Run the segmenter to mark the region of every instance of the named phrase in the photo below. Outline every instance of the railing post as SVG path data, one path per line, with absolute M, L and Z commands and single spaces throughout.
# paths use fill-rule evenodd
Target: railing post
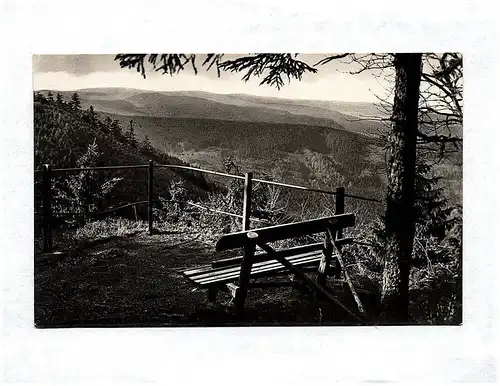
M 136 222 L 139 221 L 137 210 L 137 206 L 135 205 L 133 205 L 133 207 L 135 219 Z
M 149 234 L 152 235 L 153 233 L 153 184 L 154 180 L 153 169 L 153 160 L 149 160 L 148 177 L 148 226 Z
M 345 188 L 343 187 L 339 187 L 336 189 L 335 210 L 335 214 L 344 214 L 345 212 Z M 340 228 L 337 232 L 336 238 L 338 239 L 343 237 L 343 232 Z
M 51 182 L 51 166 L 48 164 L 44 164 L 42 170 L 42 182 L 43 208 L 43 253 L 52 253 L 52 210 L 51 203 L 52 199 Z
M 242 230 L 244 231 L 249 230 L 250 226 L 251 206 L 252 198 L 251 200 L 252 190 L 252 183 L 253 173 L 249 172 L 245 174 L 244 196 L 243 209 L 243 213 Z
M 345 187 L 339 187 L 336 189 L 335 210 L 335 214 L 337 215 L 345 213 Z M 340 279 L 340 276 L 342 268 L 339 260 L 336 257 L 335 262 L 335 266 L 334 273 L 336 279 Z M 343 229 L 339 228 L 336 232 L 334 241 L 343 238 Z M 341 246 L 337 246 L 339 253 L 341 250 Z

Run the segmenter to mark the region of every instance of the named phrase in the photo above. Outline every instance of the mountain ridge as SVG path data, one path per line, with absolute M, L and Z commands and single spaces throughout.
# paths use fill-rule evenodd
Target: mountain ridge
M 80 96 L 83 108 L 88 108 L 91 104 L 96 111 L 127 116 L 143 116 L 181 118 L 192 118 L 252 122 L 283 123 L 330 127 L 369 136 L 376 136 L 383 127 L 377 122 L 367 121 L 361 118 L 361 112 L 366 110 L 375 111 L 374 105 L 369 103 L 358 103 L 312 100 L 296 100 L 272 97 L 264 97 L 247 94 L 220 94 L 201 91 L 158 91 L 123 88 L 88 88 L 76 90 Z M 74 91 L 64 91 L 50 90 L 54 93 L 60 92 L 67 100 Z M 49 90 L 38 90 L 44 94 Z

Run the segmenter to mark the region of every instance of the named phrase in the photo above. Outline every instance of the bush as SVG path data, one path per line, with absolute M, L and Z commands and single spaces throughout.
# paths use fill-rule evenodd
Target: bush
M 193 202 L 184 186 L 183 180 L 172 181 L 169 190 L 168 198 L 164 197 L 159 197 L 159 203 L 154 213 L 156 221 L 178 226 L 199 226 L 208 232 L 214 234 L 224 234 L 242 230 L 242 219 L 222 212 L 238 215 L 242 214 L 244 195 L 244 182 L 239 179 L 231 179 L 226 187 L 221 186 L 213 192 L 209 194 L 207 200 L 200 202 Z M 260 227 L 282 223 L 286 217 L 287 202 L 281 193 L 281 189 L 267 184 L 255 183 L 252 190 L 252 199 L 251 228 Z M 241 175 L 238 166 L 228 157 L 224 162 L 225 171 L 232 174 Z
M 420 267 L 414 267 L 410 274 L 410 310 L 415 321 L 423 323 L 442 324 L 458 324 L 462 322 L 462 217 L 461 208 L 456 208 L 454 212 L 454 216 L 449 222 L 450 226 L 443 239 L 429 238 L 424 243 L 418 233 L 416 239 L 417 246 L 416 251 L 416 258 L 426 262 Z

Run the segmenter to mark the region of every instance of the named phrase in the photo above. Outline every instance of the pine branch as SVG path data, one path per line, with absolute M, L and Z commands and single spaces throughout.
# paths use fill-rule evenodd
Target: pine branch
M 310 66 L 306 63 L 296 59 L 297 54 L 256 54 L 222 62 L 219 64 L 219 68 L 224 71 L 235 72 L 244 72 L 243 81 L 247 82 L 252 77 L 263 78 L 259 85 L 270 85 L 279 89 L 285 85 L 283 77 L 285 76 L 289 83 L 292 78 L 301 80 L 305 72 L 316 73 L 318 70 Z
M 344 58 L 350 55 L 350 53 L 345 53 L 341 54 L 329 56 L 317 62 L 314 66 L 315 67 L 317 66 L 326 64 L 334 60 Z
M 164 74 L 174 75 L 188 68 L 192 69 L 196 75 L 198 72 L 198 67 L 196 61 L 199 55 L 193 54 L 117 54 L 114 60 L 119 62 L 120 68 L 134 68 L 146 79 L 146 59 L 155 71 L 160 71 Z M 205 67 L 208 72 L 214 65 L 219 76 L 220 72 L 218 66 L 223 54 L 207 54 L 200 67 Z
M 429 143 L 462 143 L 464 139 L 457 137 L 441 135 L 427 135 L 423 133 L 420 131 L 418 131 L 417 135 L 421 141 Z

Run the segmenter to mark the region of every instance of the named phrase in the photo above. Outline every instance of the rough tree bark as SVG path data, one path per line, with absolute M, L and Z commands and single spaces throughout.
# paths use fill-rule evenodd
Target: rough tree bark
M 412 254 L 415 227 L 414 210 L 415 169 L 418 125 L 418 104 L 421 73 L 422 54 L 396 54 L 394 62 L 396 79 L 394 100 L 392 116 L 392 129 L 389 137 L 390 153 L 388 168 L 388 187 L 386 199 L 387 205 L 385 216 L 387 243 L 387 251 L 384 264 L 382 296 L 382 318 L 392 324 L 400 324 L 408 322 L 409 282 L 410 261 Z

